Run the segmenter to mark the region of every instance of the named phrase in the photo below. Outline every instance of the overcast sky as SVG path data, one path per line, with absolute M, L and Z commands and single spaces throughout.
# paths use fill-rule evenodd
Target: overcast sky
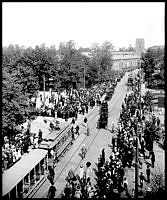
M 100 44 L 106 40 L 111 42 L 116 48 L 123 47 L 127 47 L 130 45 L 135 46 L 135 42 L 136 38 L 145 38 L 145 48 L 156 45 L 164 45 L 164 34 L 165 4 L 162 2 L 146 3 L 89 3 L 48 3 L 3 3 L 2 10 L 2 32 L 3 46 L 7 46 L 10 44 L 17 44 L 20 46 L 24 45 L 26 47 L 38 45 L 45 43 L 46 46 L 55 45 L 58 47 L 59 43 L 65 41 L 74 40 L 76 44 L 76 47 L 90 47 L 92 43 L 96 42 Z

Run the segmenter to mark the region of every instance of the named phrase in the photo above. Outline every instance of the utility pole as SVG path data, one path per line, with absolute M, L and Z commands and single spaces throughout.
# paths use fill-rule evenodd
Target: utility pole
M 84 64 L 84 90 L 85 88 L 85 62 Z
M 139 165 L 138 158 L 139 152 L 138 147 L 139 137 L 138 139 L 139 135 L 138 133 L 139 131 L 139 127 L 138 122 L 137 120 L 137 124 L 136 139 L 136 152 L 135 167 L 135 197 L 137 200 L 138 196 L 138 183 L 139 169 Z M 141 62 L 140 65 L 140 75 L 138 84 L 139 98 L 139 107 L 140 119 L 141 117 L 141 81 L 142 75 L 141 66 Z
M 137 200 L 138 196 L 138 170 L 139 172 L 138 167 L 138 126 L 137 124 L 136 138 L 136 152 L 135 167 L 135 197 Z
M 43 75 L 43 82 L 44 86 L 43 84 L 44 92 L 44 109 L 45 107 L 45 75 Z

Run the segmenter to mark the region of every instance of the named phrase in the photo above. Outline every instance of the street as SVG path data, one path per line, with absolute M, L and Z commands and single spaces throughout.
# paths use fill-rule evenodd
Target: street
M 111 100 L 108 102 L 109 106 L 108 130 L 103 129 L 99 129 L 99 130 L 96 128 L 99 115 L 99 107 L 95 106 L 97 107 L 87 116 L 88 120 L 88 125 L 90 129 L 90 136 L 87 136 L 83 133 L 85 133 L 85 129 L 81 124 L 81 132 L 82 132 L 78 138 L 77 138 L 72 146 L 57 165 L 55 169 L 56 176 L 55 179 L 56 180 L 55 185 L 57 189 L 56 196 L 57 197 L 59 196 L 64 188 L 66 183 L 65 179 L 67 175 L 69 170 L 72 169 L 77 173 L 81 164 L 86 165 L 84 164 L 88 161 L 92 163 L 92 168 L 95 167 L 95 164 L 97 161 L 102 149 L 105 148 L 106 156 L 107 159 L 111 153 L 111 149 L 107 146 L 111 143 L 112 136 L 111 131 L 110 133 L 112 122 L 114 122 L 116 126 L 116 124 L 119 118 L 120 111 L 122 102 L 126 94 L 127 90 L 126 81 L 127 83 L 128 74 L 126 74 L 118 84 L 115 90 L 115 92 Z M 47 194 L 50 184 L 48 180 L 46 180 L 46 181 L 36 193 L 33 197 L 34 198 L 41 198 L 41 197 L 45 198 Z M 87 147 L 88 151 L 84 160 L 81 160 L 81 157 L 79 155 L 80 150 L 83 144 Z

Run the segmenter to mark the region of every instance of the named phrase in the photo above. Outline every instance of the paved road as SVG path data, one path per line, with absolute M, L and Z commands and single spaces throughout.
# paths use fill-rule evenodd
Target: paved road
M 109 130 L 101 129 L 100 130 L 96 128 L 97 122 L 99 115 L 99 107 L 95 107 L 95 109 L 87 116 L 88 120 L 88 125 L 90 129 L 90 136 L 87 136 L 83 133 L 85 133 L 85 129 L 82 125 L 81 127 L 81 132 L 80 136 L 76 139 L 74 143 L 70 149 L 61 160 L 57 165 L 55 169 L 56 175 L 56 181 L 55 185 L 57 189 L 57 195 L 58 197 L 66 183 L 65 178 L 66 177 L 68 172 L 71 168 L 74 169 L 78 174 L 79 167 L 82 163 L 84 166 L 86 162 L 89 161 L 92 163 L 92 167 L 95 167 L 95 164 L 101 152 L 102 148 L 106 148 L 106 156 L 109 156 L 111 150 L 108 146 L 110 143 L 112 136 L 112 135 Z M 117 122 L 119 117 L 121 105 L 125 95 L 126 95 L 127 90 L 126 85 L 125 86 L 128 77 L 126 74 L 121 81 L 117 86 L 114 94 L 112 98 L 109 103 L 109 112 L 108 129 L 111 129 L 111 126 L 112 122 L 118 123 Z M 47 192 L 50 185 L 49 181 L 47 180 L 38 191 L 33 198 L 37 198 L 46 197 Z M 81 160 L 81 157 L 79 156 L 80 150 L 83 144 L 85 144 L 88 149 L 88 151 L 84 160 Z
M 95 163 L 97 163 L 98 158 L 100 155 L 102 149 L 105 148 L 106 158 L 107 160 L 112 150 L 108 146 L 111 142 L 113 134 L 109 130 L 103 129 L 96 129 L 97 122 L 99 115 L 99 107 L 95 107 L 92 112 L 91 111 L 87 117 L 88 119 L 88 123 L 90 130 L 90 136 L 85 136 L 85 130 L 84 126 L 80 126 L 81 131 L 82 133 L 76 139 L 74 143 L 68 151 L 57 165 L 55 169 L 56 175 L 56 180 L 55 184 L 57 191 L 56 197 L 58 197 L 64 188 L 66 183 L 65 179 L 69 170 L 72 168 L 75 172 L 75 173 L 79 173 L 79 167 L 82 163 L 83 167 L 88 161 L 92 163 L 92 168 L 96 168 Z M 109 103 L 109 110 L 108 129 L 111 129 L 112 123 L 113 121 L 116 125 L 119 118 L 120 111 L 121 109 L 121 105 L 125 96 L 127 92 L 126 81 L 127 83 L 128 74 L 126 74 L 121 81 L 117 86 L 114 94 L 112 98 Z M 161 168 L 164 169 L 164 151 L 159 148 L 157 144 L 154 144 L 155 155 L 156 157 L 156 161 L 155 166 L 158 163 Z M 125 170 L 127 177 L 129 185 L 130 191 L 129 189 L 130 194 L 134 187 L 135 173 L 133 166 L 132 168 L 126 168 Z M 33 198 L 41 198 L 41 197 L 45 198 L 50 184 L 48 180 L 47 180 L 38 191 Z M 84 143 L 88 149 L 88 151 L 85 158 L 82 161 L 80 155 L 79 157 L 80 149 Z M 143 168 L 138 171 L 142 170 L 145 174 L 146 165 L 147 164 L 143 163 Z M 94 179 L 92 179 L 92 183 L 94 183 Z

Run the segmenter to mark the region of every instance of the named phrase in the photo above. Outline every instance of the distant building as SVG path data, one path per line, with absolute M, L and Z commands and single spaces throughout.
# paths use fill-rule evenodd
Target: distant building
M 119 70 L 126 69 L 131 70 L 137 68 L 139 63 L 140 63 L 140 58 L 142 53 L 145 52 L 145 46 L 144 39 L 138 39 L 140 38 L 136 39 L 136 44 L 135 51 L 114 51 L 112 52 L 113 60 L 113 66 L 111 68 L 114 70 Z
M 125 69 L 132 70 L 138 67 L 140 60 L 141 54 L 145 52 L 145 44 L 144 39 L 142 39 L 138 38 L 137 40 L 136 38 L 136 45 L 133 51 L 111 51 L 112 56 L 113 64 L 111 67 L 112 70 L 121 70 Z M 91 51 L 90 53 L 87 49 L 83 51 L 82 50 L 82 54 L 90 58 L 92 57 Z
M 145 49 L 145 43 L 143 38 L 141 38 L 143 39 L 139 38 L 137 39 L 136 40 L 136 44 L 135 51 L 137 55 L 141 56 L 141 53 L 143 53 Z
M 137 68 L 138 64 L 140 60 L 140 56 L 136 55 L 136 53 L 134 52 L 126 52 L 114 51 L 112 52 L 113 64 L 111 68 L 114 70 L 120 70 L 127 69 L 131 70 L 132 69 Z
M 164 45 L 156 45 L 158 46 L 153 46 L 148 48 L 148 49 L 152 50 L 156 50 L 155 51 L 160 49 L 164 49 Z

